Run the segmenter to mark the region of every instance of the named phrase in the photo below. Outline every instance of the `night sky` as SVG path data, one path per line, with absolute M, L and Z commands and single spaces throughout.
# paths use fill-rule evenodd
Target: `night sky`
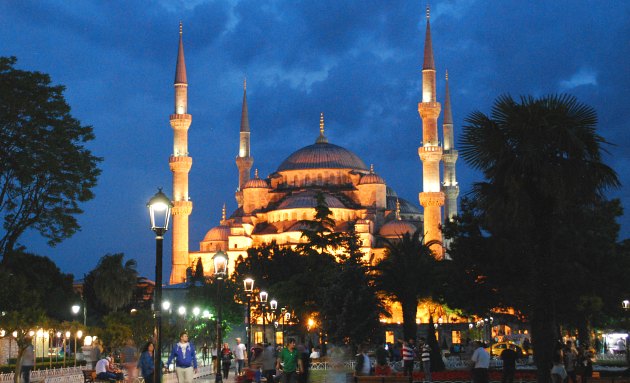
M 190 222 L 190 250 L 197 250 L 204 233 L 219 222 L 224 201 L 231 213 L 236 207 L 234 193 L 239 178 L 234 160 L 237 155 L 243 80 L 246 76 L 254 165 L 265 178 L 291 153 L 314 142 L 319 133 L 319 114 L 324 111 L 328 141 L 354 151 L 404 198 L 416 204 L 423 180 L 417 150 L 421 140 L 421 123 L 416 106 L 421 97 L 421 73 L 426 1 L 365 0 L 271 1 L 29 1 L 7 0 L 0 2 L 0 56 L 18 56 L 17 68 L 50 73 L 54 84 L 64 84 L 73 116 L 93 127 L 97 138 L 88 146 L 104 160 L 95 199 L 81 206 L 86 212 L 78 218 L 83 230 L 53 249 L 32 232 L 20 240 L 30 251 L 51 257 L 63 271 L 82 278 L 104 254 L 120 252 L 137 260 L 139 273 L 153 279 L 155 246 L 145 204 L 161 185 L 170 196 L 172 180 L 167 160 L 173 149 L 169 114 L 173 113 L 173 88 L 179 24 L 182 20 L 189 89 L 189 112 L 194 117 L 189 133 L 189 151 L 194 163 L 190 174 L 190 194 L 194 207 Z M 431 24 L 438 83 L 438 101 L 443 102 L 444 72 L 448 69 L 457 143 L 465 117 L 476 110 L 489 114 L 492 103 L 501 94 L 540 96 L 567 91 L 598 110 L 600 134 L 611 143 L 604 160 L 618 172 L 624 187 L 609 194 L 629 207 L 630 119 L 630 1 L 512 1 L 436 0 L 431 3 Z M 459 158 L 457 172 L 462 197 L 479 177 Z M 165 247 L 165 279 L 170 273 L 170 237 L 167 233 Z M 630 237 L 630 218 L 621 217 L 621 238 Z

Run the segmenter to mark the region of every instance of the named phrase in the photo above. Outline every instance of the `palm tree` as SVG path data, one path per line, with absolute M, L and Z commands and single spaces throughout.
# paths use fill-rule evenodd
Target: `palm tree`
M 94 290 L 97 297 L 106 307 L 115 312 L 130 303 L 136 286 L 137 280 L 136 261 L 132 259 L 128 260 L 123 264 L 124 254 L 119 253 L 115 254 L 107 254 L 100 259 L 97 267 L 93 270 L 94 278 Z
M 539 381 L 547 382 L 552 359 L 552 343 L 557 336 L 555 298 L 561 289 L 557 271 L 565 271 L 567 246 L 572 245 L 566 239 L 567 227 L 573 224 L 572 217 L 582 209 L 589 208 L 604 198 L 604 191 L 611 187 L 619 187 L 619 181 L 614 171 L 602 162 L 601 153 L 605 140 L 595 132 L 597 118 L 595 110 L 579 102 L 571 95 L 553 95 L 539 98 L 521 97 L 519 103 L 509 96 L 499 97 L 493 106 L 491 116 L 475 111 L 466 120 L 460 150 L 463 159 L 470 165 L 483 173 L 485 181 L 473 184 L 472 197 L 479 209 L 484 231 L 509 247 L 502 257 L 523 263 L 522 258 L 527 257 L 526 269 L 519 271 L 529 277 L 529 291 L 525 286 L 527 302 L 517 308 L 528 314 L 532 328 L 532 337 L 539 374 Z
M 430 241 L 425 244 L 420 229 L 412 234 L 405 233 L 397 240 L 386 240 L 386 250 L 385 257 L 374 266 L 375 273 L 374 278 L 376 289 L 401 304 L 403 315 L 403 331 L 405 340 L 416 337 L 417 327 L 416 318 L 418 299 L 431 296 L 434 286 L 434 272 L 437 262 L 430 247 L 441 243 L 437 241 Z

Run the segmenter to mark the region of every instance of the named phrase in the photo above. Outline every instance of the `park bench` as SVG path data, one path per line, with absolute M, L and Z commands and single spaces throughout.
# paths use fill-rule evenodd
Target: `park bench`
M 95 370 L 82 370 L 84 379 L 84 383 L 91 383 L 106 382 L 108 383 L 112 381 L 108 379 L 100 379 L 96 378 L 96 374 L 97 375 Z
M 354 383 L 412 383 L 412 376 L 354 376 Z

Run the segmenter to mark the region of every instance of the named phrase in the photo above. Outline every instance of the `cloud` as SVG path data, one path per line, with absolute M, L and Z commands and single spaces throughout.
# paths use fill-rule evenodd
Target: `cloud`
M 570 90 L 577 87 L 585 85 L 597 85 L 597 74 L 593 69 L 582 68 L 577 72 L 572 75 L 569 79 L 560 81 L 560 88 L 564 90 Z

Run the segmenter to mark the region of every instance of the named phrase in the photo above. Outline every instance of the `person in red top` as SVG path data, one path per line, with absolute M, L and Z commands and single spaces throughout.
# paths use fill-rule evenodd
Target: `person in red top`
M 404 376 L 411 376 L 413 372 L 414 365 L 414 361 L 416 358 L 416 353 L 414 345 L 414 339 L 410 338 L 408 341 L 403 343 L 402 351 L 403 367 L 403 372 Z

